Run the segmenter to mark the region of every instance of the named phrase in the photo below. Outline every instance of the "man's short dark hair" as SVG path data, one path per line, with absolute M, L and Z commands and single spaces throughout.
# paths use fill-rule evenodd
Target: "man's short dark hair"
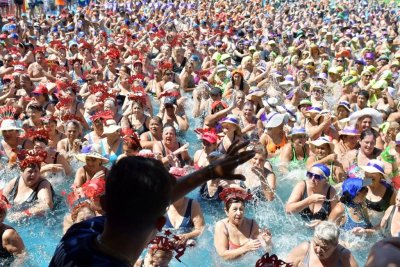
M 104 197 L 107 219 L 111 224 L 124 227 L 150 227 L 156 219 L 166 212 L 166 208 L 169 206 L 172 189 L 176 181 L 174 177 L 170 175 L 160 161 L 136 156 L 126 157 L 117 162 L 112 168 L 107 177 L 106 184 L 106 192 Z

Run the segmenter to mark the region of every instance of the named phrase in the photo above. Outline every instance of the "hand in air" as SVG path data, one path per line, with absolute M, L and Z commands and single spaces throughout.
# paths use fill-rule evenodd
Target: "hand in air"
M 229 148 L 226 154 L 212 164 L 213 172 L 216 176 L 212 178 L 219 178 L 227 180 L 245 180 L 244 176 L 240 174 L 234 174 L 235 168 L 240 165 L 254 157 L 255 153 L 254 151 L 246 151 L 238 152 L 247 146 L 251 142 L 247 141 L 239 143 L 237 139 Z

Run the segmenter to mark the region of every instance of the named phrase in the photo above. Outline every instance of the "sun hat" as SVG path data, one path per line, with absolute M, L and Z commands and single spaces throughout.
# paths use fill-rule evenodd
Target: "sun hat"
M 227 69 L 225 65 L 221 64 L 219 64 L 216 69 L 216 73 L 219 73 L 227 71 Z
M 217 62 L 220 61 L 221 57 L 221 54 L 219 52 L 215 52 L 212 56 L 212 60 L 216 60 Z
M 324 164 L 317 163 L 319 164 L 315 164 L 310 168 L 316 168 L 320 169 L 323 173 L 324 177 L 327 178 L 330 176 L 331 172 L 329 168 Z
M 298 135 L 307 135 L 306 131 L 304 127 L 293 127 L 288 135 L 290 137 L 292 137 Z
M 312 102 L 308 99 L 304 99 L 302 100 L 301 100 L 298 106 L 298 108 L 299 108 L 304 105 L 312 106 Z
M 179 88 L 179 85 L 176 84 L 172 82 L 167 82 L 166 84 L 165 82 L 164 89 L 166 91 L 174 90 Z
M 104 127 L 103 134 L 111 134 L 121 129 L 121 126 L 117 125 L 116 121 L 114 120 L 107 120 L 105 125 Z
M 367 60 L 374 60 L 375 58 L 374 54 L 372 52 L 368 52 L 364 55 L 364 59 Z
M 226 123 L 235 125 L 239 127 L 240 127 L 239 122 L 239 120 L 237 116 L 232 114 L 229 114 L 229 115 L 221 120 L 221 124 Z
M 369 66 L 367 66 L 366 69 L 372 73 L 375 74 L 377 70 L 375 66 L 371 65 Z
M 343 182 L 342 187 L 342 194 L 343 196 L 346 192 L 354 199 L 359 192 L 360 192 L 362 188 L 367 186 L 371 184 L 371 179 L 352 178 L 348 178 Z
M 366 69 L 362 71 L 361 76 L 370 75 L 371 75 L 372 77 L 373 73 L 367 69 Z
M 355 83 L 358 82 L 358 77 L 356 76 L 345 76 L 345 78 L 344 76 L 342 80 L 343 84 L 344 85 L 350 85 Z
M 214 144 L 218 142 L 219 138 L 217 134 L 213 128 L 212 130 L 206 129 L 208 130 L 203 130 L 203 131 L 200 136 L 200 140 L 204 140 L 212 144 Z
M 399 67 L 400 66 L 400 62 L 398 60 L 394 60 L 393 62 L 392 60 L 391 66 L 398 66 Z
M 291 104 L 289 103 L 290 104 L 285 104 L 281 106 L 278 106 L 276 107 L 277 111 L 283 114 L 288 114 L 289 119 L 293 121 L 296 121 L 296 116 L 297 108 Z
M 253 98 L 262 97 L 266 94 L 265 91 L 257 87 L 253 86 L 254 87 L 250 87 L 250 89 L 248 95 L 246 95 L 246 99 L 248 100 L 252 100 Z
M 390 70 L 387 70 L 383 71 L 379 79 L 381 80 L 388 81 L 389 79 L 389 81 L 393 78 L 393 74 Z
M 295 80 L 293 76 L 291 75 L 286 75 L 285 78 L 285 80 L 279 83 L 279 85 L 284 86 L 294 86 L 295 82 Z
M 340 101 L 337 107 L 337 108 L 342 107 L 343 107 L 350 112 L 352 111 L 350 105 L 351 104 L 347 101 L 343 100 L 344 101 Z
M 285 114 L 283 114 L 276 112 L 271 112 L 266 118 L 264 122 L 263 120 L 264 127 L 268 129 L 269 128 L 274 128 L 279 126 L 287 122 L 288 118 L 289 117 Z
M 40 85 L 36 87 L 32 92 L 32 94 L 40 94 L 42 95 L 50 93 L 48 91 L 48 90 L 45 85 Z
M 380 112 L 373 108 L 364 108 L 364 109 L 354 112 L 350 115 L 349 120 L 350 118 L 350 123 L 349 125 L 355 126 L 357 122 L 361 117 L 368 116 L 372 118 L 372 127 L 378 127 L 382 122 L 382 115 Z
M 0 129 L 0 133 L 2 131 L 7 131 L 14 130 L 23 131 L 23 129 L 19 127 L 17 127 L 16 122 L 14 119 L 4 119 L 1 123 Z
M 319 106 L 311 106 L 307 108 L 306 113 L 315 113 L 320 114 L 322 112 L 322 108 Z
M 232 57 L 228 54 L 222 54 L 222 55 L 220 59 L 222 61 L 227 60 L 225 59 L 229 59 Z
M 385 175 L 384 169 L 384 165 L 382 161 L 374 159 L 368 162 L 366 166 L 360 166 L 360 168 L 366 172 L 371 173 L 379 173 L 383 175 Z
M 86 162 L 86 158 L 89 157 L 95 158 L 97 159 L 101 159 L 103 163 L 108 163 L 109 160 L 105 157 L 101 155 L 100 151 L 100 147 L 96 145 L 92 144 L 91 144 L 82 148 L 81 153 L 76 155 L 76 157 L 79 161 Z
M 346 127 L 342 129 L 344 130 L 339 131 L 339 135 L 357 136 L 361 135 L 360 134 L 360 132 L 355 128 L 351 126 L 346 126 Z
M 332 152 L 334 150 L 334 146 L 333 144 L 327 137 L 323 136 L 315 140 L 310 142 L 310 143 L 315 150 L 315 147 L 319 147 L 325 144 L 329 144 L 329 146 Z

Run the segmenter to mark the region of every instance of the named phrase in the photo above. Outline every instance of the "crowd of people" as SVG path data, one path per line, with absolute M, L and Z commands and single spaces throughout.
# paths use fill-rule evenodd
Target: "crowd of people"
M 353 0 L 327 1 L 242 1 L 230 0 L 208 1 L 56 1 L 56 8 L 42 1 L 28 1 L 28 7 L 16 0 L 10 15 L 10 3 L 1 2 L 0 67 L 0 147 L 1 169 L 19 174 L 6 181 L 0 196 L 1 258 L 23 262 L 29 254 L 17 229 L 3 223 L 8 210 L 8 221 L 18 221 L 33 216 L 46 216 L 60 204 L 54 186 L 54 175 L 64 176 L 70 188 L 65 197 L 69 210 L 63 221 L 63 237 L 50 264 L 54 266 L 97 266 L 102 262 L 111 266 L 168 266 L 174 255 L 178 261 L 184 252 L 191 253 L 206 227 L 202 204 L 223 202 L 224 219 L 214 218 L 214 248 L 221 261 L 234 261 L 251 252 L 274 253 L 273 231 L 246 214 L 246 203 L 278 201 L 282 179 L 295 170 L 304 170 L 285 191 L 292 191 L 284 207 L 288 216 L 298 216 L 308 228 L 315 229 L 312 241 L 296 244 L 288 255 L 278 255 L 288 263 L 266 253 L 257 264 L 272 264 L 298 266 L 359 266 L 352 254 L 352 247 L 340 238 L 340 232 L 380 239 L 393 237 L 391 245 L 400 237 L 400 91 L 400 10 L 395 3 L 383 3 Z M 376 243 L 367 262 L 371 266 L 381 266 L 374 250 L 383 250 L 387 243 Z M 199 189 L 199 199 L 188 198 L 187 193 Z M 195 144 L 188 137 L 197 134 L 199 142 Z

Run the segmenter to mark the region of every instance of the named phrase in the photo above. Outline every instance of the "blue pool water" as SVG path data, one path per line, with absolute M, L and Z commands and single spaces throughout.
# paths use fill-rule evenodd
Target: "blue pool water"
M 295 216 L 286 215 L 284 211 L 284 204 L 287 200 L 294 185 L 300 180 L 304 178 L 304 166 L 300 166 L 284 176 L 277 173 L 277 193 L 279 198 L 270 203 L 259 202 L 246 204 L 246 214 L 257 221 L 261 228 L 269 228 L 273 235 L 273 252 L 283 258 L 296 245 L 311 238 L 312 232 Z M 18 222 L 7 222 L 19 232 L 29 252 L 29 259 L 25 266 L 47 266 L 58 242 L 62 236 L 62 223 L 67 207 L 64 200 L 53 211 L 43 218 L 31 218 Z M 254 266 L 255 262 L 263 253 L 262 251 L 250 253 L 239 260 L 230 263 L 222 261 L 217 255 L 213 243 L 213 235 L 215 222 L 226 217 L 221 203 L 211 203 L 199 199 L 206 221 L 206 225 L 203 235 L 198 239 L 196 248 L 189 248 L 181 259 L 183 264 L 175 260 L 170 261 L 172 266 Z M 359 245 L 351 250 L 360 266 L 364 265 L 369 249 L 375 241 L 374 239 L 362 239 L 352 235 L 342 234 L 344 240 L 351 241 Z M 51 181 L 57 194 L 61 196 L 64 191 L 69 192 L 73 178 L 51 177 Z M 201 145 L 193 131 L 185 134 L 184 143 L 190 142 L 189 151 L 191 156 Z M 15 173 L 2 170 L 0 176 L 0 187 L 16 175 Z M 191 121 L 190 130 L 200 127 L 198 120 Z M 188 107 L 191 107 L 191 100 L 186 104 L 188 117 L 192 118 L 191 113 Z M 198 198 L 198 189 L 188 195 L 194 198 Z M 78 162 L 73 163 L 74 169 L 80 167 Z M 159 107 L 154 103 L 156 112 Z

